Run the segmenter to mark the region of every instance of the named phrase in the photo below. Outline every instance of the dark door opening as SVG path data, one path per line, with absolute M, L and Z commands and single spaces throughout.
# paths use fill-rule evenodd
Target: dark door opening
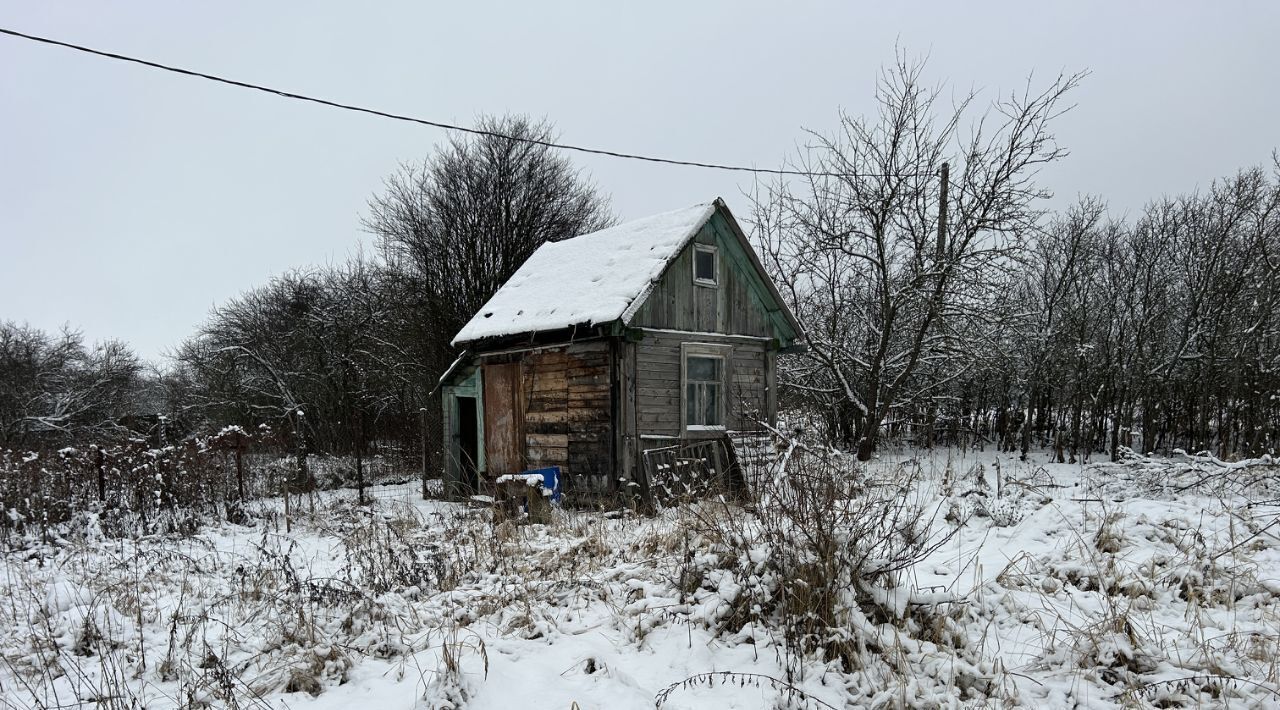
M 460 397 L 456 398 L 457 405 L 458 439 L 461 480 L 462 485 L 473 494 L 478 491 L 478 468 L 479 448 L 477 402 L 475 397 Z

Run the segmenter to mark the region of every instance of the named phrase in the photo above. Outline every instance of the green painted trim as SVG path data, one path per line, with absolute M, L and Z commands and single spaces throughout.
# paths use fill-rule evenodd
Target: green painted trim
M 459 365 L 449 373 L 447 378 L 439 381 L 436 387 L 442 390 L 446 387 L 468 387 L 478 377 L 479 361 L 473 356 L 467 359 L 466 364 Z
M 730 257 L 735 268 L 747 275 L 746 282 L 749 290 L 755 298 L 757 307 L 766 313 L 780 342 L 794 343 L 800 335 L 793 331 L 783 314 L 782 309 L 761 279 L 768 277 L 759 272 L 751 258 L 742 251 L 742 246 L 733 230 L 718 208 L 703 229 L 710 228 L 721 251 Z
M 470 373 L 458 382 L 454 387 L 457 389 L 469 389 L 478 393 L 480 385 L 480 369 L 477 367 L 472 367 Z
M 740 304 L 742 308 L 754 308 L 758 317 L 763 316 L 767 331 L 772 331 L 782 349 L 794 347 L 800 340 L 801 333 L 799 324 L 790 313 L 775 286 L 769 279 L 759 258 L 734 218 L 722 201 L 717 199 L 716 207 L 680 251 L 670 261 L 627 320 L 627 324 L 648 323 L 658 320 L 665 323 L 667 319 L 654 319 L 655 308 L 667 309 L 668 303 L 657 304 L 653 297 L 659 292 L 665 297 L 675 296 L 667 292 L 675 287 L 672 283 L 673 279 L 692 278 L 692 271 L 688 275 L 676 273 L 679 268 L 689 267 L 689 263 L 681 264 L 682 259 L 691 261 L 690 254 L 697 244 L 715 245 L 721 270 L 732 270 L 750 299 L 750 304 Z M 721 296 L 720 308 L 727 306 Z M 685 290 L 681 286 L 676 293 Z M 677 320 L 686 320 L 676 315 Z
M 457 398 L 462 397 L 474 398 L 476 405 L 477 427 L 477 471 L 483 474 L 487 468 L 487 458 L 485 450 L 484 426 L 485 416 L 482 375 L 479 367 L 472 366 L 470 373 L 455 385 L 448 385 L 442 388 L 442 401 L 445 419 L 444 433 L 448 448 L 446 452 L 446 466 L 450 465 L 447 459 L 453 456 L 454 436 L 459 416 Z M 457 471 L 449 472 L 456 475 Z

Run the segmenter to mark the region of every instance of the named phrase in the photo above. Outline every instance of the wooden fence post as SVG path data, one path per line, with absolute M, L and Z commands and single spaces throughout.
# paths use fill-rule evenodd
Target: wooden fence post
M 284 502 L 284 512 L 286 533 L 291 532 L 290 511 L 290 499 L 289 492 L 291 476 L 287 474 L 283 476 L 282 485 L 282 491 Z
M 98 490 L 98 498 L 100 503 L 105 503 L 106 486 L 105 475 L 105 454 L 103 449 L 97 445 L 96 450 L 97 484 Z
M 364 505 L 366 501 L 365 492 L 365 483 L 363 463 L 363 445 L 365 433 L 363 410 L 358 416 L 358 431 L 355 446 L 356 470 L 358 490 L 358 501 L 360 505 Z
M 424 500 L 428 499 L 428 462 L 429 456 L 428 452 L 427 429 L 427 408 L 420 408 L 421 454 L 421 465 L 422 497 Z
M 246 446 L 243 434 L 237 433 L 237 445 L 235 451 L 238 501 L 243 503 L 245 496 L 242 455 L 244 447 Z

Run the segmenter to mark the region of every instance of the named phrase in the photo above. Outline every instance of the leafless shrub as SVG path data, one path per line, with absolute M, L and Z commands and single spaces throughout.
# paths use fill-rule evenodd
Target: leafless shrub
M 845 672 L 898 666 L 895 656 L 904 644 L 959 657 L 963 676 L 976 656 L 968 653 L 966 638 L 957 622 L 965 616 L 962 600 L 945 595 L 922 594 L 905 587 L 902 573 L 949 541 L 956 528 L 935 529 L 939 508 L 926 505 L 921 488 L 923 471 L 916 462 L 878 469 L 882 475 L 839 452 L 814 449 L 792 442 L 765 486 L 752 516 L 726 501 L 709 502 L 687 508 L 687 545 L 675 584 L 690 600 L 697 601 L 715 590 L 725 606 L 712 621 L 728 631 L 758 625 L 782 635 L 787 653 L 787 683 L 803 677 L 801 660 L 816 657 L 836 662 Z M 973 672 L 967 675 L 976 679 L 989 673 Z

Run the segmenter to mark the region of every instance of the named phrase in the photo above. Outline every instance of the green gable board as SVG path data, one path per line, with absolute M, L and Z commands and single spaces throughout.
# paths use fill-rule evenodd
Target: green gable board
M 785 309 L 766 282 L 754 254 L 750 254 L 723 207 L 718 207 L 694 238 L 669 265 L 627 326 L 773 338 L 786 348 L 799 338 Z M 712 287 L 698 286 L 693 279 L 694 244 L 713 246 L 718 252 L 718 286 Z

